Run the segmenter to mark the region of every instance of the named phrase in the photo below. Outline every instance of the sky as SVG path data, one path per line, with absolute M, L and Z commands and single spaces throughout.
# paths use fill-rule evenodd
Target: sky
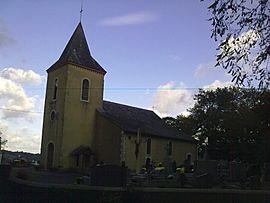
M 222 68 L 214 68 L 217 43 L 211 37 L 211 23 L 206 20 L 210 17 L 207 8 L 210 1 L 187 0 L 136 0 L 116 0 L 112 1 L 104 0 L 46 0 L 0 0 L 0 131 L 3 138 L 9 140 L 4 149 L 15 151 L 23 151 L 39 153 L 41 140 L 45 89 L 46 85 L 47 69 L 58 59 L 79 22 L 80 16 L 81 2 L 83 2 L 82 24 L 92 55 L 107 72 L 105 79 L 104 99 L 115 102 L 152 110 L 162 117 L 182 114 L 186 115 L 188 110 L 194 103 L 193 98 L 199 88 L 209 88 L 222 87 L 228 85 L 231 79 Z

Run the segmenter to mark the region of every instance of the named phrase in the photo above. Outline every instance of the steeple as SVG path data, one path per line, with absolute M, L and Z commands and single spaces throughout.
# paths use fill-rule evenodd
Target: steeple
M 81 22 L 80 21 L 64 50 L 57 62 L 50 67 L 47 71 L 48 72 L 58 68 L 63 65 L 68 64 L 72 64 L 80 66 L 80 67 L 88 69 L 99 72 L 103 74 L 106 74 L 106 72 L 91 55 L 87 42 L 83 29 Z

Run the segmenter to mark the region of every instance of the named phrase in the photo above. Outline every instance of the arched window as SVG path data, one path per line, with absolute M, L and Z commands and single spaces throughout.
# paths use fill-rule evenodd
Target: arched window
M 58 86 L 58 79 L 55 79 L 54 84 L 53 98 L 53 100 L 56 100 L 57 96 Z
M 54 121 L 56 117 L 56 114 L 54 110 L 51 112 L 50 118 L 52 122 L 53 121 Z
M 186 159 L 191 160 L 192 156 L 192 154 L 191 153 L 187 153 L 186 155 Z
M 87 79 L 83 79 L 82 83 L 81 92 L 81 100 L 84 101 L 89 101 L 89 85 L 90 87 L 89 80 Z
M 170 140 L 168 143 L 168 155 L 171 156 L 172 154 L 172 142 Z
M 53 168 L 54 154 L 54 145 L 53 143 L 49 143 L 47 149 L 47 169 L 49 169 Z
M 151 138 L 148 138 L 147 141 L 147 145 L 146 154 L 149 155 L 151 154 Z

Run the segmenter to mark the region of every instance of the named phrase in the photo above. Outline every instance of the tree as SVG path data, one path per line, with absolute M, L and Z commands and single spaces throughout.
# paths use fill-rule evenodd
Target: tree
M 194 120 L 189 116 L 179 115 L 175 118 L 171 117 L 166 117 L 162 119 L 169 125 L 173 127 L 178 129 L 180 132 L 191 136 L 192 134 L 193 136 L 194 128 Z
M 189 110 L 191 114 L 187 117 L 179 116 L 173 120 L 171 118 L 169 124 L 180 129 L 180 131 L 188 133 L 192 135 L 198 140 L 199 150 L 199 155 L 203 155 L 206 150 L 212 159 L 220 159 L 231 160 L 238 158 L 250 162 L 262 162 L 270 160 L 270 152 L 269 148 L 270 138 L 270 92 L 266 90 L 264 91 L 260 91 L 253 89 L 243 89 L 230 87 L 208 91 L 202 89 L 195 97 L 195 105 Z
M 253 89 L 227 88 L 220 89 L 209 91 L 200 90 L 198 94 L 195 97 L 196 102 L 194 106 L 190 111 L 195 123 L 195 134 L 200 141 L 201 144 L 206 143 L 200 146 L 201 148 L 205 147 L 211 158 L 218 159 L 232 160 L 238 158 L 251 162 L 262 162 L 270 159 L 270 154 L 267 146 L 270 144 L 270 113 L 270 91 L 260 91 Z
M 3 134 L 0 130 L 0 152 L 2 150 L 2 146 L 6 145 L 7 141 L 6 139 L 2 139 L 1 135 Z
M 218 49 L 220 52 L 216 57 L 216 65 L 224 68 L 233 76 L 232 81 L 241 86 L 255 86 L 261 88 L 268 88 L 270 85 L 270 72 L 269 68 L 270 64 L 269 62 L 270 54 L 270 0 L 214 0 L 208 8 L 211 15 L 210 20 L 213 26 L 211 37 L 215 39 L 215 41 L 219 41 Z

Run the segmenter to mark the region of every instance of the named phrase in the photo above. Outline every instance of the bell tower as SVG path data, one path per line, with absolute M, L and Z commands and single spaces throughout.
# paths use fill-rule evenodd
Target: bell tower
M 62 169 L 71 168 L 77 164 L 78 160 L 72 156 L 72 152 L 78 148 L 83 146 L 93 150 L 96 115 L 96 109 L 103 107 L 103 98 L 104 76 L 106 72 L 91 55 L 83 29 L 81 22 L 80 22 L 74 32 L 60 57 L 47 71 L 47 82 L 43 124 L 41 150 L 41 164 L 46 168 L 57 168 Z

